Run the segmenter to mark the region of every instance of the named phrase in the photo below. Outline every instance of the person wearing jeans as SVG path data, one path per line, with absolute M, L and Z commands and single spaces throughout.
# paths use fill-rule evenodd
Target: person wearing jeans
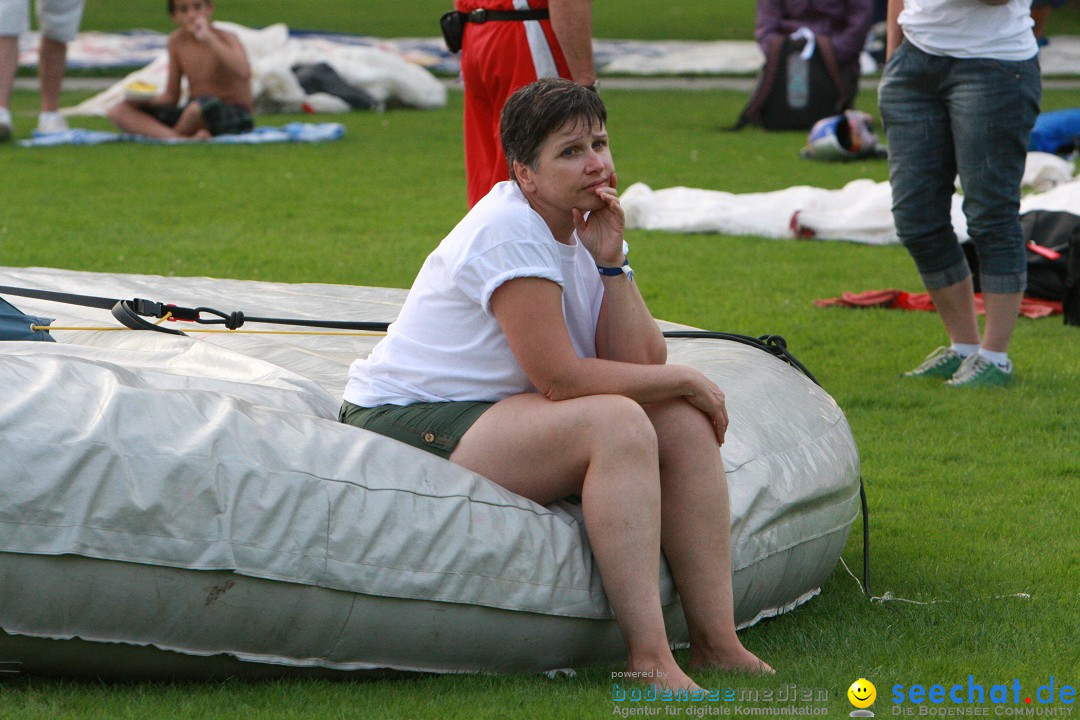
M 941 378 L 954 388 L 1009 384 L 1014 373 L 1007 351 L 1026 284 L 1026 255 L 1019 217 L 1020 186 L 1030 132 L 1039 111 L 1041 84 L 1036 45 L 1031 29 L 1030 0 L 889 0 L 888 57 L 879 90 L 879 105 L 888 143 L 894 219 L 898 235 L 911 255 L 943 321 L 951 345 L 934 350 L 921 365 L 903 376 Z M 985 332 L 981 336 L 976 314 L 971 273 L 950 221 L 952 195 L 957 175 L 963 191 L 963 210 L 979 257 L 980 279 L 986 310 Z

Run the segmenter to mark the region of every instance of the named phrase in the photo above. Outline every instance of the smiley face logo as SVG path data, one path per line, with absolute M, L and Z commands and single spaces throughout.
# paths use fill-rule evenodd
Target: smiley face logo
M 864 709 L 873 704 L 876 699 L 876 688 L 872 683 L 864 678 L 860 678 L 851 685 L 848 690 L 848 697 L 851 704 L 857 708 Z

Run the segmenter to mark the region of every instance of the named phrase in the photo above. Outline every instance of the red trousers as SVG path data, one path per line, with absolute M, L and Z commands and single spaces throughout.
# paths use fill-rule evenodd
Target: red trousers
M 542 77 L 560 76 L 570 78 L 569 68 L 548 21 L 494 21 L 466 24 L 461 61 L 461 71 L 464 84 L 464 136 L 468 199 L 470 208 L 490 191 L 496 183 L 510 178 L 500 140 L 499 123 L 503 104 L 514 91 Z M 513 9 L 502 3 L 491 2 L 479 3 L 458 1 L 458 10 L 467 11 L 481 5 L 493 9 Z M 534 9 L 545 7 L 546 3 L 532 2 Z

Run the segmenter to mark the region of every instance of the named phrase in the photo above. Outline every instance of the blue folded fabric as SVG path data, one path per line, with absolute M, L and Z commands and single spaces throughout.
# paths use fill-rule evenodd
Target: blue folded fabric
M 1080 146 L 1080 108 L 1074 108 L 1045 112 L 1038 116 L 1031 132 L 1028 150 L 1052 153 L 1067 153 Z
M 33 132 L 33 138 L 22 140 L 18 144 L 23 147 L 48 147 L 64 145 L 95 145 L 118 142 L 137 142 L 147 144 L 172 145 L 188 145 L 194 142 L 204 142 L 210 144 L 255 144 L 293 142 L 310 143 L 333 141 L 344 137 L 345 129 L 341 123 L 310 123 L 294 122 L 279 127 L 261 126 L 248 133 L 216 136 L 206 141 L 159 139 L 130 134 L 74 128 L 62 132 L 50 133 Z

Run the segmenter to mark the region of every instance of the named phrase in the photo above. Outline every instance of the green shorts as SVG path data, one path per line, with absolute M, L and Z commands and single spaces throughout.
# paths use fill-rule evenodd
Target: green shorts
M 345 400 L 338 415 L 341 422 L 378 433 L 448 459 L 461 438 L 471 426 L 493 403 L 468 401 L 425 403 L 417 403 L 405 406 L 385 405 L 369 408 L 360 407 Z

